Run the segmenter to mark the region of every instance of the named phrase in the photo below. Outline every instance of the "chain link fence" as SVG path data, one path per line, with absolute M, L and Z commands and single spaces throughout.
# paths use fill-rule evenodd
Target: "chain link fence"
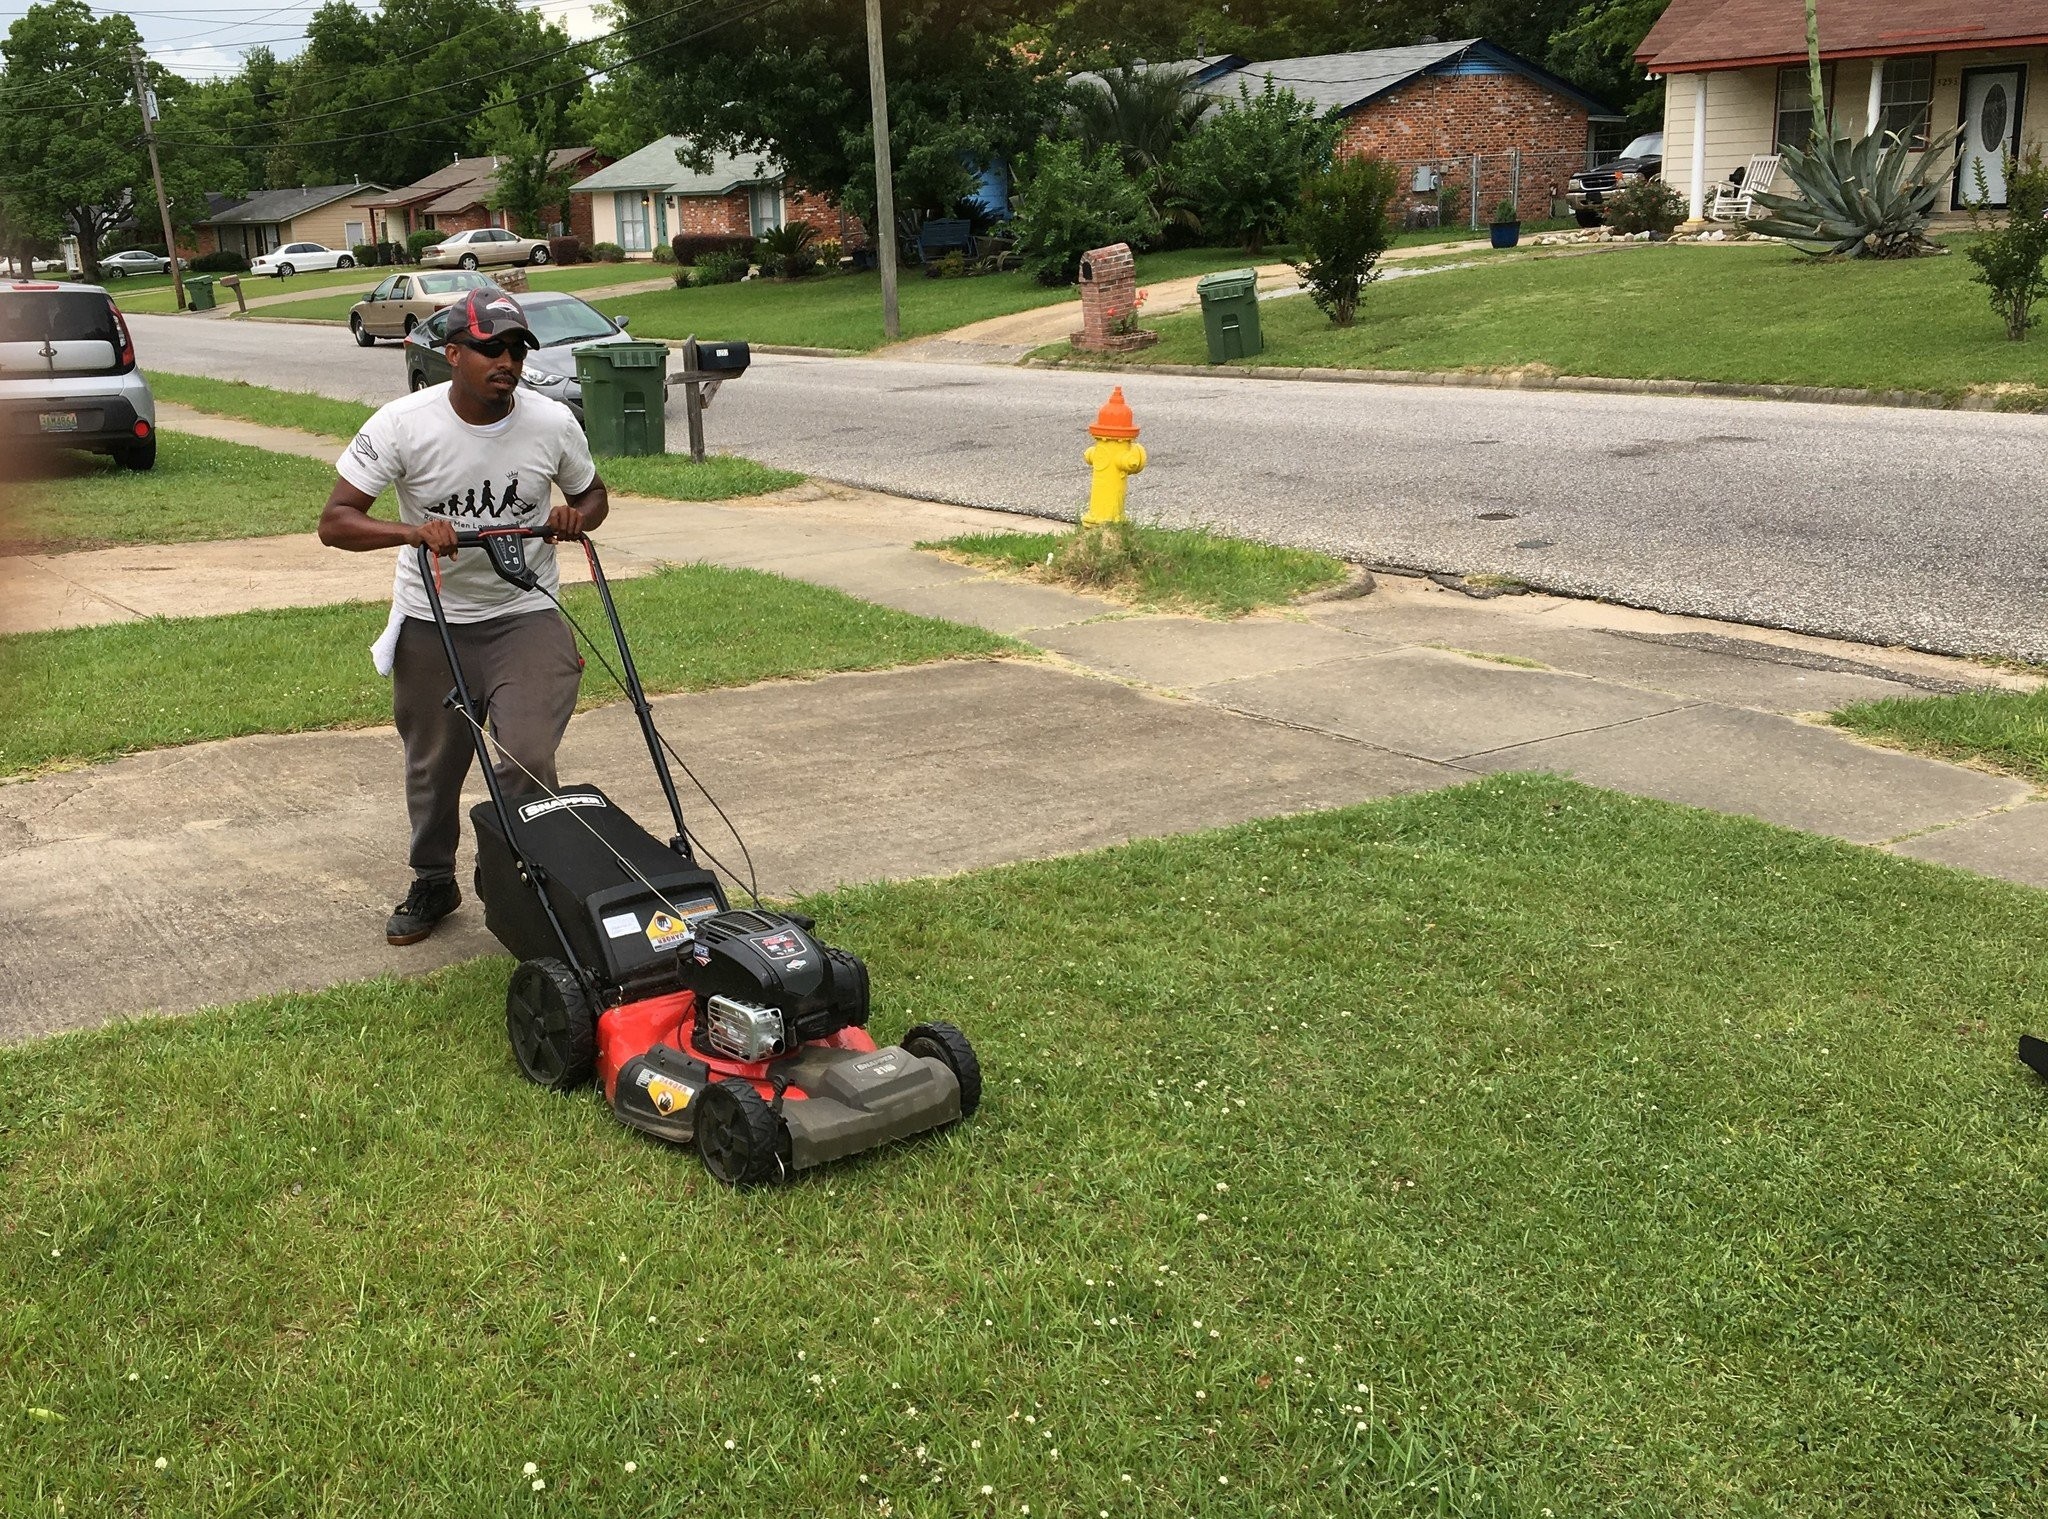
M 1404 227 L 1465 226 L 1476 229 L 1487 224 L 1502 203 L 1513 204 L 1519 220 L 1561 219 L 1569 215 L 1564 198 L 1570 177 L 1617 156 L 1616 150 L 1509 151 L 1394 161 L 1407 189 L 1398 217 Z

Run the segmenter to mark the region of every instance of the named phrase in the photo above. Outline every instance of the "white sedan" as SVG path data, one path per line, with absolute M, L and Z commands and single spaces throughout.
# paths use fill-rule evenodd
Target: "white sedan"
M 295 242 L 259 256 L 250 265 L 250 274 L 288 278 L 299 272 L 326 271 L 353 268 L 356 262 L 351 253 L 329 249 L 322 245 L 310 242 Z

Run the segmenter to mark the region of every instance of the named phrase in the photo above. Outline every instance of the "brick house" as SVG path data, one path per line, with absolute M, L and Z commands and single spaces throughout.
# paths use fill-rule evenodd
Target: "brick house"
M 1458 209 L 1486 217 L 1500 201 L 1513 200 L 1524 219 L 1544 218 L 1572 173 L 1589 165 L 1594 125 L 1623 120 L 1611 107 L 1518 55 L 1483 39 L 1466 40 L 1250 63 L 1198 78 L 1195 88 L 1221 102 L 1238 100 L 1241 86 L 1256 97 L 1268 80 L 1341 119 L 1338 155 L 1374 154 L 1399 165 L 1418 198 L 1435 199 L 1428 186 L 1437 182 L 1459 193 Z M 1474 156 L 1480 161 L 1476 207 L 1469 197 Z
M 831 197 L 790 184 L 782 165 L 764 154 L 714 154 L 702 171 L 687 167 L 678 155 L 692 148 L 689 138 L 672 135 L 657 140 L 573 185 L 570 192 L 593 227 L 594 241 L 616 243 L 632 258 L 651 258 L 654 250 L 678 234 L 754 237 L 790 222 L 808 223 L 823 240 L 838 241 L 845 249 L 866 246 L 866 230 Z
M 460 158 L 406 187 L 356 202 L 376 231 L 373 241 L 401 243 L 414 231 L 431 230 L 446 234 L 486 227 L 510 227 L 509 214 L 491 210 L 486 203 L 497 182 L 498 160 L 490 156 Z M 588 204 L 579 204 L 572 195 L 543 218 L 547 234 L 575 236 L 587 246 L 595 240 L 588 219 Z M 593 147 L 570 147 L 552 150 L 551 166 L 577 176 L 599 167 L 608 161 Z
M 1824 103 L 1838 131 L 1859 136 L 1875 130 L 1899 134 L 1917 149 L 1957 127 L 1945 205 L 1957 210 L 1977 201 L 1978 173 L 1983 172 L 1986 204 L 2005 205 L 2005 159 L 2048 150 L 2048 117 L 2027 89 L 2033 69 L 2048 67 L 2048 0 L 2025 0 L 1994 6 L 1986 0 L 1889 0 L 1882 6 L 1820 8 Z M 1652 76 L 1665 78 L 1665 180 L 1688 195 L 1691 217 L 1700 219 L 1707 192 L 1752 157 L 1806 144 L 1813 125 L 1803 12 L 1753 0 L 1673 0 L 1637 50 L 1637 60 Z
M 354 206 L 364 194 L 382 193 L 383 185 L 353 184 L 260 191 L 243 198 L 208 195 L 208 215 L 194 224 L 190 234 L 190 249 L 199 255 L 225 249 L 253 258 L 289 242 L 308 241 L 344 251 L 365 240 L 366 219 Z M 180 238 L 180 252 L 186 251 L 186 238 Z

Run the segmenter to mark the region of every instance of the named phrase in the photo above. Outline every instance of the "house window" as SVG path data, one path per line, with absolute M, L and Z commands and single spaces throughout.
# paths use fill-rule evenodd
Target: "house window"
M 1927 143 L 1934 75 L 1934 58 L 1929 56 L 1886 59 L 1881 83 L 1880 132 L 1895 134 L 1913 149 L 1924 149 Z
M 1801 64 L 1779 69 L 1774 152 L 1789 147 L 1805 150 L 1810 144 L 1816 126 L 1812 116 L 1808 68 Z M 1834 108 L 1834 66 L 1826 65 L 1823 69 L 1823 105 L 1831 116 Z
M 749 193 L 750 232 L 755 236 L 779 229 L 783 224 L 781 187 L 777 185 L 754 186 Z
M 651 250 L 649 197 L 643 192 L 616 192 L 614 196 L 618 243 L 623 250 L 630 252 L 643 252 Z

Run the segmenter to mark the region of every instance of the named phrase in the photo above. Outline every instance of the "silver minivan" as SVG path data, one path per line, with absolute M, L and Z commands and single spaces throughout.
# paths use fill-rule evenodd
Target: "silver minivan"
M 90 285 L 0 278 L 0 438 L 13 447 L 72 448 L 108 453 L 132 471 L 153 468 L 157 451 L 153 396 L 137 364 L 133 341 L 125 322 L 106 290 Z

